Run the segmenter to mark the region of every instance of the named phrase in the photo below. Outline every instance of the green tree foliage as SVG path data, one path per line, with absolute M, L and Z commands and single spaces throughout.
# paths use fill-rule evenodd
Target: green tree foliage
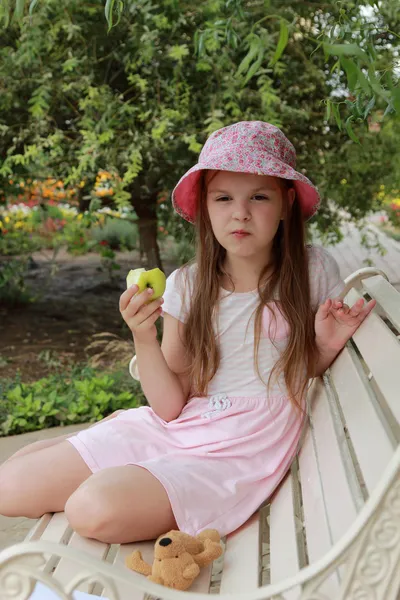
M 118 172 L 122 180 L 115 193 L 116 202 L 131 202 L 138 215 L 143 255 L 149 265 L 160 264 L 156 235 L 157 216 L 168 222 L 178 237 L 187 235 L 188 228 L 173 216 L 170 205 L 156 204 L 160 194 L 168 193 L 181 175 L 192 165 L 209 132 L 238 120 L 263 119 L 282 127 L 298 150 L 298 167 L 318 184 L 324 199 L 332 198 L 355 217 L 362 217 L 371 207 L 381 171 L 390 180 L 391 165 L 370 167 L 373 156 L 377 162 L 387 146 L 393 153 L 393 132 L 398 127 L 399 89 L 394 66 L 399 37 L 394 34 L 399 18 L 392 0 L 387 1 L 377 14 L 371 1 L 369 16 L 363 16 L 363 6 L 358 2 L 308 2 L 209 0 L 202 3 L 146 0 L 126 3 L 95 0 L 89 4 L 68 0 L 46 0 L 28 5 L 21 0 L 16 4 L 16 18 L 1 32 L 0 73 L 3 88 L 0 100 L 0 154 L 5 157 L 0 166 L 0 176 L 6 182 L 11 175 L 52 175 L 69 183 L 92 182 L 99 168 Z M 326 201 L 316 220 L 319 228 L 337 230 L 338 215 Z M 365 173 L 354 178 L 347 176 L 346 196 L 343 192 L 341 169 L 347 173 L 359 166 L 361 156 Z M 380 121 L 378 134 L 371 130 L 371 121 Z M 3 0 L 3 22 L 11 10 Z M 390 135 L 384 134 L 388 120 L 392 123 Z

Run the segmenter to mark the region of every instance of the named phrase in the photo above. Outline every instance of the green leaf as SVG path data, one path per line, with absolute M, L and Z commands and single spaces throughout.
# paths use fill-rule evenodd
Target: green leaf
M 348 59 L 343 56 L 340 57 L 340 62 L 346 73 L 347 77 L 348 86 L 350 91 L 354 91 L 354 89 L 357 83 L 358 77 L 358 67 L 353 61 Z
M 338 104 L 334 103 L 332 105 L 332 109 L 334 117 L 338 126 L 339 130 L 342 130 L 342 123 L 340 115 L 339 108 Z
M 236 77 L 248 71 L 250 65 L 253 60 L 257 55 L 262 44 L 261 39 L 256 34 L 252 34 L 248 36 L 249 43 L 250 41 L 250 46 L 249 50 L 247 54 L 241 62 L 236 72 Z
M 262 63 L 264 56 L 264 48 L 260 46 L 258 57 L 257 59 L 250 68 L 245 78 L 243 86 L 244 85 L 246 85 L 251 78 L 256 74 L 260 67 Z
M 107 22 L 109 26 L 108 28 L 108 32 L 110 31 L 113 26 L 113 13 L 114 5 L 116 0 L 108 0 L 106 1 L 105 10 L 105 15 Z
M 14 15 L 17 20 L 19 20 L 23 17 L 25 4 L 25 0 L 16 0 Z
M 337 70 L 339 71 L 340 63 L 339 58 L 333 65 L 330 71 L 331 75 L 335 70 Z
M 345 125 L 349 136 L 355 143 L 360 144 L 360 142 L 353 130 L 351 124 L 351 120 L 352 122 L 353 118 L 351 115 L 346 121 Z
M 362 59 L 367 63 L 369 63 L 369 59 L 366 53 L 356 44 L 331 44 L 323 43 L 324 50 L 327 54 L 337 56 L 339 57 L 344 56 L 357 56 Z
M 373 107 L 375 106 L 376 100 L 375 96 L 373 96 L 366 106 L 363 116 L 364 120 L 368 116 Z
M 32 16 L 34 10 L 39 1 L 40 0 L 31 0 L 29 7 L 29 14 Z
M 331 102 L 328 98 L 326 105 L 326 114 L 325 119 L 328 123 L 329 122 L 331 114 Z
M 181 63 L 182 62 L 184 57 L 189 55 L 189 50 L 186 44 L 181 44 L 183 45 L 175 45 L 171 47 L 168 51 L 168 56 L 169 56 L 173 59 Z
M 397 88 L 392 90 L 391 103 L 396 111 L 396 112 L 400 113 L 400 88 Z
M 277 47 L 275 51 L 274 55 L 270 63 L 270 66 L 274 66 L 281 56 L 287 45 L 289 37 L 289 30 L 285 20 L 281 19 L 280 24 L 280 34 Z
M 370 65 L 368 72 L 369 77 L 370 85 L 376 94 L 381 97 L 385 99 L 388 97 L 388 93 L 384 90 L 377 78 L 375 73 L 374 66 Z
M 358 66 L 357 65 L 358 75 L 358 82 L 363 90 L 363 91 L 369 95 L 371 93 L 371 89 L 368 81 L 364 74 Z

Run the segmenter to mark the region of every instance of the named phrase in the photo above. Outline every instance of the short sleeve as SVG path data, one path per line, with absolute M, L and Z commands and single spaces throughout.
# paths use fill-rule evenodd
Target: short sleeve
M 188 305 L 188 294 L 186 288 L 187 278 L 186 275 L 188 274 L 181 269 L 176 269 L 167 277 L 166 284 L 166 288 L 164 294 L 163 293 L 164 302 L 162 306 L 162 316 L 166 313 L 183 322 L 186 322 L 189 310 Z
M 321 246 L 312 246 L 308 247 L 309 255 L 309 273 L 310 281 L 311 301 L 314 309 L 317 309 L 319 305 L 323 304 L 328 298 L 335 298 L 343 291 L 345 284 L 340 274 L 339 266 L 337 262 L 329 252 Z

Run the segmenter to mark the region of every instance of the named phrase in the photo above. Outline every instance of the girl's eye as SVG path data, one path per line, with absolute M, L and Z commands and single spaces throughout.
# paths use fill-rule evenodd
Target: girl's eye
M 268 198 L 267 196 L 258 194 L 252 197 L 255 199 L 258 200 L 267 200 Z
M 222 201 L 231 199 L 227 196 L 221 196 L 223 197 L 219 197 L 218 196 L 217 201 Z

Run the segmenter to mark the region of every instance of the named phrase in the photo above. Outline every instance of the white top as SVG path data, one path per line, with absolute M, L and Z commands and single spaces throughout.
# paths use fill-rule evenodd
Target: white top
M 208 395 L 223 393 L 230 395 L 246 397 L 265 396 L 266 388 L 259 378 L 254 366 L 254 322 L 255 310 L 259 303 L 258 290 L 242 293 L 227 291 L 221 288 L 219 310 L 214 317 L 214 330 L 220 347 L 221 361 L 217 372 L 209 384 Z M 309 246 L 309 267 L 312 307 L 316 308 L 327 299 L 337 297 L 344 288 L 344 283 L 340 276 L 338 264 L 332 256 L 321 246 Z M 275 327 L 269 308 L 265 307 L 263 315 L 263 334 L 260 340 L 258 358 L 259 369 L 266 384 L 271 370 L 288 340 L 288 323 L 276 309 L 277 323 Z M 163 311 L 186 323 L 190 293 L 184 297 L 181 287 L 185 283 L 186 277 L 177 277 L 178 268 L 167 277 Z M 282 374 L 279 382 L 271 389 L 277 393 L 286 393 Z M 195 264 L 188 269 L 189 290 L 192 288 Z M 267 335 L 270 330 L 271 336 Z

